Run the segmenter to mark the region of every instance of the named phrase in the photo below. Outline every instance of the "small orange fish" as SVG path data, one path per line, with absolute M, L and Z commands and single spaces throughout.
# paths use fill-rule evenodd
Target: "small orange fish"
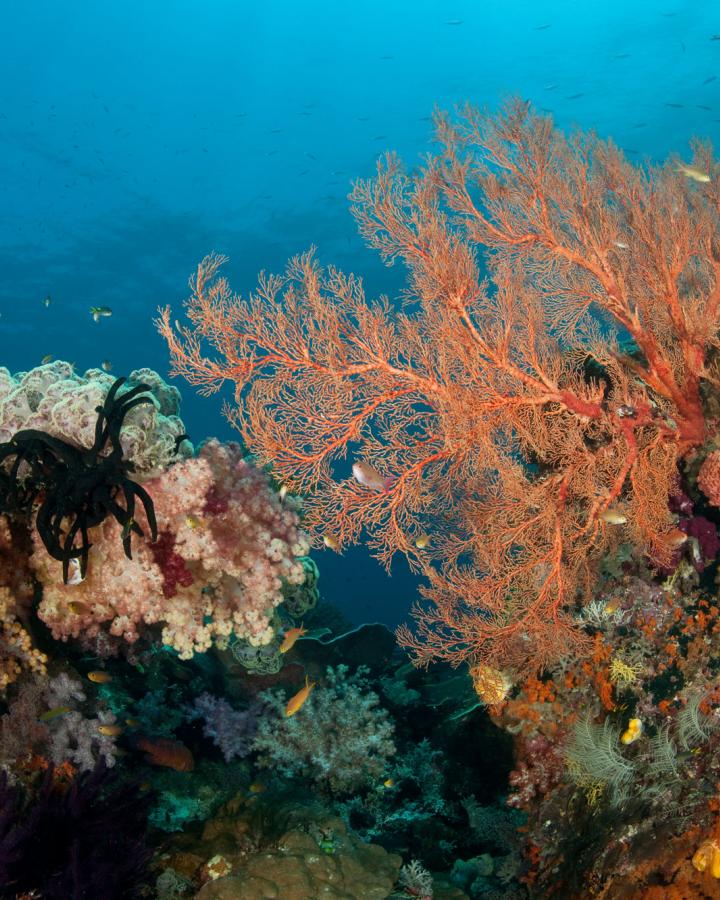
M 416 538 L 415 542 L 415 546 L 419 549 L 426 549 L 430 545 L 431 541 L 431 537 L 428 533 L 423 533 Z
M 397 479 L 392 476 L 384 476 L 372 465 L 365 461 L 356 461 L 352 467 L 352 471 L 353 475 L 358 482 L 364 486 L 376 492 L 385 492 L 389 490 L 392 485 Z
M 136 740 L 135 745 L 146 753 L 146 760 L 153 765 L 168 767 L 176 771 L 188 772 L 194 770 L 194 761 L 191 751 L 181 742 L 163 738 L 154 738 L 141 737 Z
M 307 675 L 305 681 L 305 686 L 292 697 L 288 702 L 285 709 L 285 716 L 290 717 L 294 715 L 300 710 L 307 700 L 311 692 L 316 685 L 316 682 L 310 682 Z
M 290 628 L 284 635 L 283 640 L 279 648 L 279 653 L 287 653 L 294 645 L 297 640 L 304 635 L 307 634 L 307 630 L 300 626 L 301 627 Z
M 82 615 L 87 613 L 90 611 L 90 607 L 82 601 L 70 601 L 67 605 L 69 611 L 74 614 L 78 615 Z
M 103 670 L 95 670 L 87 673 L 87 677 L 91 682 L 99 684 L 106 684 L 112 681 L 112 677 L 111 674 Z
M 116 737 L 122 734 L 124 730 L 119 724 L 103 724 L 98 726 L 98 732 L 102 735 L 112 737 Z
M 627 523 L 627 517 L 617 509 L 609 508 L 602 511 L 599 516 L 601 520 L 610 525 L 621 525 Z
M 677 549 L 688 541 L 688 535 L 680 529 L 675 528 L 664 537 L 664 542 L 670 549 Z
M 340 544 L 336 537 L 331 534 L 323 534 L 323 543 L 325 547 L 332 550 L 337 552 L 340 548 Z

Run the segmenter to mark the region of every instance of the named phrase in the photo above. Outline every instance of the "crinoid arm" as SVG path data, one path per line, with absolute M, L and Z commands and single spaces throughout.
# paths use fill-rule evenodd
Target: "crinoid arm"
M 95 408 L 98 415 L 95 432 L 95 438 L 93 446 L 88 453 L 95 455 L 99 454 L 105 447 L 109 439 L 113 454 L 122 455 L 122 449 L 120 445 L 120 431 L 125 417 L 132 408 L 143 403 L 153 403 L 147 394 L 152 390 L 148 384 L 140 383 L 117 399 L 118 390 L 127 380 L 124 376 L 116 380 L 109 390 L 102 405 Z
M 152 403 L 149 386 L 144 383 L 137 385 L 118 398 L 118 392 L 127 379 L 119 378 L 113 383 L 102 404 L 95 408 L 98 414 L 93 447 L 85 450 L 38 430 L 27 429 L 17 432 L 10 441 L 0 446 L 0 507 L 27 513 L 38 497 L 43 495 L 35 519 L 37 531 L 49 555 L 63 564 L 63 579 L 67 584 L 70 560 L 79 558 L 81 576 L 85 577 L 91 545 L 89 529 L 97 527 L 111 514 L 123 528 L 122 539 L 125 554 L 131 559 L 131 536 L 145 534 L 134 518 L 137 497 L 143 505 L 153 541 L 157 539 L 157 526 L 152 497 L 128 475 L 135 470 L 132 460 L 123 457 L 120 433 L 125 416 L 133 407 L 143 403 Z M 120 493 L 125 499 L 125 507 L 116 501 Z M 9 468 L 1 465 L 14 456 Z M 81 545 L 75 546 L 79 535 Z

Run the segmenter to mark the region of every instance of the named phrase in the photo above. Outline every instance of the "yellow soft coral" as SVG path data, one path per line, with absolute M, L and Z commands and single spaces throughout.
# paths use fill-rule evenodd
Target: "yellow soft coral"
M 8 685 L 14 682 L 24 669 L 44 674 L 47 661 L 46 655 L 34 648 L 29 634 L 16 619 L 14 598 L 9 588 L 0 586 L 0 695 L 4 692 Z
M 634 683 L 638 678 L 642 671 L 642 667 L 637 664 L 629 664 L 615 656 L 610 663 L 610 679 L 614 685 L 628 685 Z

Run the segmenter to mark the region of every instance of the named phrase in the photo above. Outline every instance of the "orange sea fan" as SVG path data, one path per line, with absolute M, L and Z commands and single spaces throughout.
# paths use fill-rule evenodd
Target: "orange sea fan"
M 590 136 L 566 137 L 517 101 L 493 118 L 467 108 L 457 120 L 436 117 L 441 150 L 422 170 L 407 176 L 393 155 L 380 162 L 376 178 L 358 182 L 350 198 L 361 233 L 389 264 L 400 259 L 408 269 L 407 311 L 397 312 L 386 299 L 368 303 L 360 279 L 319 265 L 311 252 L 291 260 L 284 276 L 261 276 L 258 288 L 247 300 L 235 295 L 218 272 L 225 259 L 212 254 L 199 265 L 187 306 L 191 327 L 173 325 L 169 309 L 163 310 L 158 325 L 170 348 L 174 371 L 209 394 L 230 380 L 236 403 L 225 411 L 249 447 L 290 489 L 306 494 L 306 516 L 318 542 L 329 533 L 340 547 L 368 533 L 370 546 L 386 565 L 398 550 L 429 578 L 425 602 L 415 610 L 418 630 L 400 629 L 400 638 L 423 664 L 437 658 L 504 668 L 545 664 L 583 643 L 571 608 L 591 591 L 594 561 L 623 538 L 662 562 L 670 557 L 667 498 L 679 457 L 706 437 L 700 387 L 709 350 L 716 345 L 720 311 L 720 259 L 717 185 L 689 182 L 670 165 L 648 171 L 632 166 L 612 144 Z M 337 476 L 337 461 L 350 454 L 395 479 L 385 492 Z M 709 169 L 710 150 L 697 146 L 696 163 Z M 629 350 L 609 329 L 611 323 L 633 342 Z M 413 535 L 432 534 L 431 543 L 418 550 Z

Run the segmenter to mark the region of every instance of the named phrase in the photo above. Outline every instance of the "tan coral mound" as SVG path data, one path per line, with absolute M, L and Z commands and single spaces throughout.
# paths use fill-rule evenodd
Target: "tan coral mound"
M 311 835 L 299 830 L 290 830 L 279 840 L 276 848 L 256 853 L 234 869 L 234 874 L 207 882 L 195 896 L 199 900 L 289 900 L 385 900 L 391 893 L 402 862 L 399 856 L 390 854 L 378 845 L 365 843 L 348 831 L 340 819 L 330 819 L 324 824 L 324 830 L 332 831 L 336 850 L 331 854 L 324 853 Z

